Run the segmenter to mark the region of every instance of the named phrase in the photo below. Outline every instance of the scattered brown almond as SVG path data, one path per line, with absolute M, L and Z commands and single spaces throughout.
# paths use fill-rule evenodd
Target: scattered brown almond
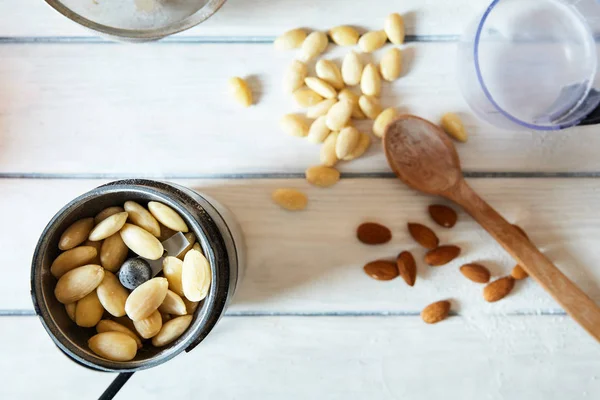
M 411 253 L 407 251 L 403 251 L 398 255 L 397 260 L 397 265 L 398 271 L 400 275 L 409 286 L 414 286 L 416 280 L 417 270 L 415 259 Z
M 392 236 L 390 229 L 380 224 L 368 222 L 360 225 L 357 229 L 357 238 L 363 243 L 371 245 L 375 245 L 387 243 L 391 240 Z
M 421 224 L 415 223 L 408 223 L 408 229 L 410 234 L 416 242 L 425 248 L 430 249 L 435 249 L 439 244 L 439 240 L 435 233 L 429 228 Z
M 525 279 L 529 276 L 527 272 L 519 265 L 517 265 L 512 269 L 511 274 L 511 276 L 516 280 L 521 280 Z
M 425 256 L 425 261 L 428 265 L 433 266 L 441 266 L 446 264 L 458 257 L 461 251 L 459 247 L 452 245 L 444 245 L 429 251 Z
M 472 281 L 478 283 L 485 283 L 489 282 L 490 278 L 490 273 L 488 269 L 481 265 L 472 263 L 470 264 L 466 264 L 461 267 L 460 268 L 461 273 L 467 278 Z
M 495 302 L 500 300 L 507 296 L 512 290 L 514 286 L 515 281 L 513 277 L 509 276 L 498 279 L 493 282 L 488 284 L 483 291 L 483 296 L 486 301 L 491 302 Z
M 373 278 L 377 280 L 388 281 L 396 278 L 399 274 L 398 269 L 396 264 L 392 262 L 383 260 L 378 260 L 369 263 L 364 266 L 364 270 L 366 274 Z
M 443 227 L 450 228 L 454 227 L 457 221 L 457 213 L 453 209 L 449 207 L 444 205 L 430 205 L 428 209 L 431 217 L 437 224 Z
M 439 301 L 429 305 L 423 309 L 421 313 L 421 317 L 425 323 L 430 324 L 434 324 L 446 319 L 449 313 L 450 309 L 450 302 L 446 301 Z
M 523 236 L 529 241 L 530 241 L 530 239 L 529 237 L 521 227 L 515 224 L 512 224 L 513 227 Z

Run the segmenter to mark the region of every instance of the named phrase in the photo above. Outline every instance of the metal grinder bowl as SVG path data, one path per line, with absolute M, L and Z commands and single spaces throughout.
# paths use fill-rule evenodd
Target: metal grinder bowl
M 110 39 L 129 42 L 143 42 L 157 40 L 189 29 L 205 21 L 221 8 L 226 0 L 117 0 L 97 2 L 90 0 L 45 0 L 49 5 L 64 16 L 84 27 Z M 144 4 L 154 5 L 155 9 L 147 10 L 142 9 Z
M 35 310 L 47 332 L 57 346 L 71 359 L 84 366 L 97 370 L 112 372 L 132 372 L 156 366 L 169 360 L 184 351 L 189 352 L 209 334 L 225 311 L 240 281 L 245 257 L 245 250 L 241 229 L 230 212 L 213 199 L 178 185 L 148 180 L 123 180 L 101 186 L 73 200 L 55 215 L 42 233 L 34 253 L 31 271 L 31 294 Z M 211 266 L 212 280 L 209 293 L 196 310 L 191 324 L 184 334 L 169 345 L 159 348 L 146 344 L 140 349 L 133 360 L 126 362 L 113 362 L 97 356 L 89 348 L 86 341 L 96 333 L 95 328 L 81 328 L 70 320 L 63 305 L 54 297 L 54 290 L 57 280 L 50 272 L 50 264 L 59 255 L 58 241 L 65 229 L 78 219 L 95 216 L 100 211 L 111 206 L 122 206 L 128 199 L 144 204 L 150 201 L 157 201 L 167 205 L 180 214 L 195 235 Z

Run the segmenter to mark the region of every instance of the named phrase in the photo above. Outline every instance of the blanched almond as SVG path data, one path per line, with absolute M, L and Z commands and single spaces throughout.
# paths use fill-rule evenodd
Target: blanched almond
M 120 317 L 126 315 L 125 306 L 129 293 L 121 284 L 118 278 L 110 271 L 105 271 L 103 280 L 99 285 L 96 291 L 100 302 L 107 312 L 116 317 Z
M 328 39 L 326 34 L 322 32 L 314 31 L 308 35 L 302 44 L 301 48 L 301 57 L 304 62 L 308 61 L 316 57 L 325 51 L 327 47 L 328 43 Z
M 331 131 L 327 126 L 326 121 L 326 116 L 319 116 L 311 125 L 308 134 L 308 141 L 316 144 L 321 143 L 327 138 Z
M 207 259 L 200 253 L 192 249 L 186 256 L 183 261 L 182 278 L 182 284 L 185 297 L 192 301 L 201 301 L 207 296 L 211 282 L 211 270 Z
M 158 333 L 162 327 L 162 318 L 160 312 L 157 310 L 147 317 L 138 321 L 134 321 L 133 323 L 137 331 L 142 338 L 147 339 L 151 338 L 158 334 Z
M 343 46 L 352 46 L 357 44 L 359 39 L 359 35 L 358 31 L 350 26 L 336 26 L 329 31 L 329 35 L 332 41 L 338 45 Z
M 156 336 L 152 338 L 152 344 L 156 347 L 161 347 L 166 345 L 172 342 L 178 338 L 187 330 L 191 323 L 193 319 L 192 315 L 187 315 L 172 319 L 164 324 L 161 330 Z
M 336 144 L 336 155 L 338 159 L 342 159 L 351 153 L 356 147 L 359 141 L 360 137 L 360 132 L 356 128 L 352 127 L 346 127 L 341 130 L 337 139 Z
M 307 36 L 307 33 L 302 29 L 297 28 L 287 31 L 277 38 L 276 38 L 274 42 L 274 46 L 276 50 L 289 50 L 301 47 L 303 43 Z
M 199 302 L 193 302 L 183 297 L 182 299 L 184 302 L 186 306 L 186 310 L 188 315 L 192 315 L 195 312 L 199 305 Z
M 360 133 L 359 141 L 357 145 L 353 151 L 342 159 L 345 161 L 350 161 L 360 157 L 365 153 L 370 146 L 371 142 L 371 139 L 369 135 L 365 133 Z
M 79 245 L 87 240 L 90 232 L 94 226 L 94 218 L 85 218 L 77 221 L 68 227 L 60 237 L 58 246 L 60 250 L 68 250 L 73 248 Z
M 339 181 L 340 177 L 340 173 L 334 168 L 323 166 L 314 166 L 307 169 L 305 173 L 306 179 L 308 182 L 316 186 L 323 187 L 330 187 L 334 185 Z
M 165 298 L 168 290 L 168 282 L 166 278 L 153 278 L 139 286 L 129 295 L 125 304 L 125 310 L 130 319 L 134 321 L 138 321 L 148 317 L 161 305 Z
M 78 301 L 76 306 L 75 319 L 76 324 L 81 327 L 94 327 L 102 318 L 104 311 L 104 309 L 98 298 L 96 291 L 93 291 Z
M 378 69 L 373 63 L 369 63 L 364 69 L 362 75 L 360 83 L 361 85 L 361 89 L 364 95 L 375 96 L 379 96 L 381 92 L 381 80 Z
M 187 233 L 189 230 L 187 225 L 181 216 L 174 210 L 170 207 L 164 204 L 154 201 L 148 202 L 148 207 L 151 214 L 162 224 L 166 226 L 175 231 L 180 232 Z
M 306 65 L 300 61 L 294 60 L 286 69 L 283 76 L 283 85 L 284 91 L 288 93 L 292 93 L 304 85 L 304 80 L 308 74 L 308 69 Z
M 330 84 L 333 88 L 338 90 L 343 89 L 345 85 L 342 76 L 341 72 L 337 65 L 333 61 L 327 60 L 319 60 L 316 65 L 316 73 L 319 78 Z
M 350 120 L 352 114 L 353 106 L 352 102 L 348 100 L 341 100 L 334 104 L 331 108 L 327 114 L 326 124 L 330 130 L 334 131 L 338 131 L 345 127 Z
M 402 70 L 402 54 L 400 50 L 396 48 L 393 48 L 384 53 L 380 63 L 380 68 L 381 76 L 387 81 L 391 82 L 399 78 L 401 74 Z
M 185 304 L 180 296 L 173 291 L 169 290 L 163 302 L 159 308 L 159 311 L 163 313 L 178 315 L 186 315 L 187 313 Z
M 380 31 L 374 31 L 368 32 L 362 35 L 358 41 L 358 45 L 363 53 L 369 53 L 374 51 L 380 48 L 384 45 L 387 40 L 386 32 L 382 30 Z
M 323 80 L 319 78 L 313 77 L 306 77 L 305 80 L 305 84 L 311 89 L 324 98 L 329 99 L 335 99 L 337 96 L 337 91 L 330 84 Z
M 308 199 L 305 194 L 297 190 L 288 188 L 283 188 L 275 190 L 272 194 L 272 200 L 281 207 L 289 211 L 300 211 L 305 209 L 308 203 Z
M 322 101 L 323 101 L 323 97 L 311 89 L 307 88 L 301 88 L 293 92 L 294 99 L 298 105 L 303 108 L 308 108 L 317 104 Z
M 161 233 L 159 224 L 155 217 L 145 208 L 141 205 L 133 201 L 127 201 L 124 205 L 124 209 L 129 215 L 129 221 L 151 233 L 153 236 L 159 237 Z
M 96 225 L 98 224 L 107 218 L 115 214 L 120 213 L 125 211 L 124 208 L 117 206 L 112 206 L 114 207 L 109 207 L 103 210 L 94 217 L 94 222 Z
M 336 145 L 339 134 L 336 130 L 335 132 L 331 132 L 324 142 L 321 148 L 320 155 L 320 160 L 323 165 L 328 167 L 332 167 L 336 165 L 339 160 L 336 154 Z
M 103 358 L 113 361 L 130 361 L 136 356 L 137 350 L 137 343 L 131 336 L 121 332 L 111 331 L 97 334 L 88 340 L 88 346 L 94 353 Z
M 128 216 L 128 212 L 123 212 L 112 215 L 99 223 L 100 224 L 96 225 L 89 235 L 89 240 L 96 241 L 103 240 L 112 235 L 118 232 L 123 226 L 127 220 Z
M 346 85 L 353 86 L 359 84 L 361 79 L 364 66 L 357 53 L 350 51 L 345 57 L 342 63 L 341 71 L 343 80 Z
M 75 322 L 76 305 L 77 303 L 75 302 L 73 303 L 65 304 L 66 313 L 73 322 Z
M 142 346 L 142 342 L 135 332 L 121 324 L 114 321 L 105 319 L 100 321 L 96 326 L 97 333 L 112 332 L 120 332 L 126 334 L 136 341 L 137 347 L 139 350 Z
M 163 256 L 164 250 L 162 243 L 154 236 L 147 231 L 135 225 L 126 223 L 120 231 L 120 236 L 127 247 L 140 256 L 152 260 L 158 259 Z
M 384 24 L 384 28 L 386 35 L 390 42 L 397 45 L 404 43 L 405 35 L 405 31 L 404 22 L 402 16 L 396 13 L 391 13 L 386 19 Z
M 468 138 L 465 128 L 459 116 L 453 113 L 447 113 L 442 116 L 441 124 L 443 129 L 448 135 L 461 142 L 466 142 Z
M 184 296 L 181 280 L 183 261 L 175 257 L 168 256 L 163 261 L 163 273 L 165 277 L 168 281 L 168 285 L 169 289 L 176 293 L 180 296 Z
M 120 234 L 118 232 L 105 239 L 102 245 L 100 253 L 100 258 L 102 266 L 108 271 L 115 272 L 119 269 L 127 257 L 129 250 L 122 239 Z
M 320 102 L 313 106 L 309 107 L 306 114 L 307 118 L 315 119 L 326 115 L 330 108 L 337 102 L 336 99 L 327 99 Z
M 231 94 L 236 102 L 244 107 L 248 107 L 252 105 L 253 101 L 253 97 L 251 89 L 247 81 L 239 77 L 233 77 L 228 80 L 228 87 Z
M 75 302 L 81 299 L 96 289 L 103 279 L 104 275 L 104 269 L 99 265 L 90 264 L 76 268 L 64 274 L 58 281 L 54 291 L 56 297 L 58 301 L 64 304 L 67 304 Z
M 395 108 L 387 108 L 380 113 L 375 120 L 373 124 L 373 132 L 377 137 L 382 138 L 385 132 L 385 129 L 389 123 L 391 123 L 398 114 Z
M 305 120 L 301 116 L 294 114 L 287 114 L 281 118 L 280 123 L 281 128 L 286 134 L 298 137 L 306 137 L 309 132 L 309 127 Z
M 59 278 L 67 272 L 75 268 L 88 264 L 97 257 L 97 252 L 95 248 L 91 246 L 81 246 L 66 251 L 58 256 L 51 265 L 50 270 L 53 276 Z
M 100 255 L 101 249 L 101 247 L 104 241 L 92 241 L 88 240 L 82 244 L 84 245 L 82 246 L 88 246 L 92 247 L 97 250 L 96 251 L 97 253 L 96 257 L 94 257 L 92 261 L 85 263 L 88 264 L 92 264 L 101 265 Z
M 203 254 L 204 254 L 202 250 L 202 248 L 201 248 L 199 243 L 195 243 L 192 248 L 192 249 L 197 251 Z
M 375 120 L 381 112 L 382 110 L 379 100 L 375 97 L 362 95 L 359 99 L 359 106 L 362 112 L 370 119 Z
M 359 107 L 359 95 L 355 93 L 351 90 L 346 88 L 340 91 L 338 95 L 338 99 L 343 100 L 347 100 L 351 101 L 353 105 L 352 118 L 357 119 L 365 119 L 366 117 Z

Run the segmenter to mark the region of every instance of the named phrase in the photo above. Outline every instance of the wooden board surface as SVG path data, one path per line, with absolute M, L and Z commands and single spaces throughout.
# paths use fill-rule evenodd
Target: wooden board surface
M 515 263 L 487 234 L 462 212 L 457 226 L 450 230 L 434 226 L 426 211 L 427 206 L 436 200 L 413 192 L 394 179 L 346 179 L 330 190 L 310 187 L 304 180 L 187 180 L 180 183 L 206 193 L 229 207 L 237 216 L 245 233 L 249 254 L 247 273 L 239 294 L 231 308 L 231 312 L 248 314 L 291 313 L 419 313 L 424 306 L 434 301 L 449 298 L 456 300 L 456 310 L 462 314 L 555 313 L 561 311 L 555 302 L 530 280 L 518 283 L 512 296 L 496 304 L 486 304 L 481 297 L 482 286 L 466 280 L 457 269 L 466 262 L 476 261 L 487 265 L 496 277 L 508 274 Z M 472 179 L 473 187 L 512 222 L 520 224 L 544 252 L 595 299 L 600 302 L 600 249 L 594 243 L 600 232 L 600 221 L 595 211 L 600 182 L 583 179 Z M 54 213 L 71 199 L 102 183 L 98 181 L 42 180 L 2 180 L 0 184 L 0 219 L 13 229 L 2 231 L 0 241 L 11 251 L 5 260 L 10 276 L 0 281 L 0 308 L 31 310 L 31 302 L 28 294 L 30 257 L 40 232 Z M 431 269 L 421 262 L 424 252 L 408 235 L 406 225 L 408 221 L 425 223 L 435 229 L 443 243 L 455 243 L 463 249 L 463 256 L 447 266 Z M 381 258 L 394 258 L 401 250 L 412 250 L 419 261 L 419 278 L 414 288 L 409 288 L 400 279 L 390 282 L 376 282 L 364 274 L 362 267 L 366 262 Z M 302 213 L 286 213 L 271 202 L 270 193 L 278 187 L 294 187 L 305 191 L 310 199 L 308 210 Z M 389 245 L 371 247 L 360 244 L 355 237 L 355 228 L 364 221 L 382 222 L 393 230 L 394 238 Z M 18 203 L 26 213 L 17 213 L 10 207 Z
M 299 111 L 290 96 L 282 93 L 280 80 L 284 69 L 295 53 L 276 53 L 270 44 L 175 44 L 128 46 L 112 44 L 16 44 L 0 46 L 0 85 L 3 89 L 0 101 L 0 174 L 20 174 L 190 176 L 249 173 L 278 173 L 301 172 L 309 166 L 319 163 L 319 147 L 283 133 L 277 123 L 284 114 Z M 476 119 L 465 104 L 454 78 L 455 45 L 450 43 L 419 43 L 406 48 L 406 76 L 384 89 L 381 103 L 437 121 L 447 110 L 462 114 L 471 138 L 468 146 L 458 145 L 464 169 L 478 172 L 600 172 L 600 158 L 596 157 L 600 139 L 595 126 L 556 132 L 515 132 L 494 128 Z M 249 77 L 258 104 L 245 110 L 233 102 L 227 90 L 227 79 L 236 75 Z M 343 171 L 362 173 L 390 171 L 378 146 L 361 160 L 340 167 Z M 327 55 L 339 61 L 348 50 L 336 47 Z M 370 122 L 361 122 L 356 125 L 366 132 L 372 131 Z
M 501 319 L 493 317 L 476 321 L 455 316 L 435 326 L 425 326 L 418 317 L 225 317 L 205 342 L 190 353 L 181 355 L 164 365 L 135 374 L 115 399 L 214 398 L 230 399 L 247 398 L 273 399 L 290 398 L 363 399 L 367 397 L 381 399 L 417 398 L 543 400 L 595 399 L 600 391 L 600 381 L 597 368 L 600 351 L 596 343 L 565 317 L 530 316 Z M 48 339 L 35 317 L 3 318 L 5 324 L 0 332 L 0 370 L 18 372 L 2 382 L 4 398 L 38 398 L 53 394 L 63 399 L 96 399 L 114 375 L 91 372 L 68 361 Z M 23 330 L 28 332 L 28 350 L 13 344 L 22 340 Z

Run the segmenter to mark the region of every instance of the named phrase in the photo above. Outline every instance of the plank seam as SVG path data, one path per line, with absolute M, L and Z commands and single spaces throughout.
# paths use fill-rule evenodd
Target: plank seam
M 70 180 L 96 180 L 136 178 L 173 179 L 181 180 L 186 179 L 229 180 L 258 179 L 304 179 L 304 172 L 278 173 L 235 173 L 213 174 L 175 174 L 151 175 L 128 173 L 117 174 L 113 173 L 96 173 L 74 174 L 52 173 L 31 173 L 16 172 L 12 173 L 0 173 L 0 179 Z M 600 172 L 506 172 L 484 171 L 467 171 L 463 174 L 466 178 L 477 179 L 509 178 L 528 179 L 577 178 L 600 178 Z M 342 178 L 351 179 L 363 179 L 372 178 L 395 179 L 395 175 L 391 172 L 372 172 L 362 173 L 349 172 L 341 174 Z
M 171 36 L 156 42 L 156 44 L 272 44 L 276 36 Z M 0 44 L 44 44 L 48 43 L 53 44 L 120 44 L 117 42 L 94 36 L 35 36 L 4 36 L 0 38 Z M 459 35 L 407 35 L 405 39 L 406 43 L 423 42 L 454 42 L 459 39 Z
M 225 313 L 224 317 L 416 317 L 420 316 L 420 311 L 346 311 L 318 312 L 274 312 L 252 311 L 232 311 Z M 562 309 L 553 309 L 549 310 L 521 311 L 510 312 L 501 314 L 480 314 L 483 316 L 506 316 L 510 317 L 531 316 L 566 316 L 567 314 Z M 7 309 L 5 310 L 0 310 L 0 317 L 36 317 L 35 310 L 21 309 Z M 450 315 L 461 317 L 462 315 L 458 313 L 451 312 Z

